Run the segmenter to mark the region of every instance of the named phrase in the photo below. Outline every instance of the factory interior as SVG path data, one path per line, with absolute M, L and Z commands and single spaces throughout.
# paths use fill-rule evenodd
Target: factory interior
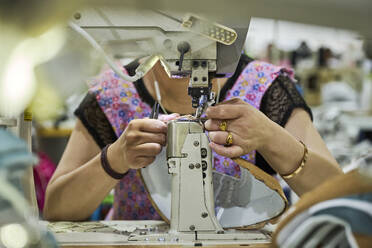
M 368 0 L 281 0 L 230 0 L 181 1 L 161 0 L 152 1 L 140 0 L 6 0 L 0 2 L 0 194 L 0 248 L 73 247 L 244 247 L 372 247 L 372 1 Z

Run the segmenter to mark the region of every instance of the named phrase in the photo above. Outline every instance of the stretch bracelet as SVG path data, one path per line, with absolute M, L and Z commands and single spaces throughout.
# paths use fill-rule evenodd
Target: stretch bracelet
M 107 153 L 108 147 L 112 144 L 108 144 L 102 149 L 101 154 L 101 163 L 102 167 L 107 174 L 113 178 L 119 180 L 123 178 L 128 172 L 128 171 L 125 173 L 119 173 L 113 170 L 108 161 L 107 157 Z
M 300 142 L 304 148 L 304 153 L 300 164 L 298 168 L 293 172 L 289 174 L 280 176 L 284 179 L 290 179 L 294 177 L 295 176 L 300 173 L 300 172 L 304 167 L 306 163 L 308 156 L 308 150 L 306 145 L 301 141 Z

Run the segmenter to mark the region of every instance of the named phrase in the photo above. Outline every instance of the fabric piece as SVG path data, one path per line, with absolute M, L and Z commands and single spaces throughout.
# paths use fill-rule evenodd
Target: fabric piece
M 277 216 L 269 221 L 271 222 L 269 223 L 276 223 L 281 215 L 283 213 L 287 210 L 288 206 L 288 201 L 279 182 L 273 177 L 269 175 L 262 170 L 258 167 L 251 163 L 241 158 L 237 158 L 233 160 L 235 161 L 234 162 L 238 164 L 242 167 L 246 169 L 257 179 L 263 182 L 267 186 L 271 189 L 276 191 L 284 201 L 285 207 L 282 212 Z
M 12 205 L 10 199 L 13 198 L 18 200 L 18 198 L 26 195 L 25 188 L 23 184 L 25 174 L 27 173 L 29 168 L 34 164 L 37 163 L 37 159 L 30 151 L 29 153 L 28 147 L 24 140 L 22 140 L 10 132 L 6 130 L 0 128 L 0 169 L 1 181 L 3 189 L 7 187 L 15 191 L 10 195 L 11 191 L 7 189 L 0 194 L 0 211 L 3 213 L 11 213 L 17 209 L 17 207 Z M 12 216 L 8 216 L 4 219 L 12 220 Z M 13 195 L 14 192 L 19 193 Z M 2 218 L 5 216 L 1 216 Z
M 47 186 L 56 168 L 56 166 L 51 160 L 45 153 L 39 152 L 38 155 L 39 161 L 38 165 L 37 165 L 33 167 L 33 171 L 35 187 L 37 201 L 40 212 L 42 212 L 44 207 L 45 198 L 45 194 Z
M 30 166 L 36 163 L 37 161 L 36 157 L 29 152 L 28 153 L 28 148 L 25 142 L 6 130 L 0 129 L 0 170 L 4 169 L 10 171 L 20 169 L 26 170 Z
M 134 83 L 124 81 L 116 74 L 112 70 L 108 70 L 92 81 L 90 92 L 96 95 L 96 99 L 98 103 L 112 127 L 112 129 L 118 138 L 131 120 L 144 118 L 149 116 L 151 112 L 151 106 L 143 102 L 139 96 Z M 118 184 L 115 190 L 114 215 L 114 219 L 160 219 L 160 217 L 152 206 L 145 189 L 143 183 L 137 173 L 133 170 L 128 173 Z M 246 102 L 259 109 L 262 97 L 266 91 L 277 77 L 283 73 L 293 75 L 291 71 L 285 71 L 281 68 L 264 62 L 256 61 L 249 63 L 238 78 L 236 82 L 226 95 L 226 100 L 236 97 L 241 99 Z M 214 154 L 214 168 L 219 172 L 236 177 L 240 177 L 240 166 L 230 159 Z M 255 152 L 242 156 L 242 158 L 252 163 L 255 163 Z M 124 73 L 128 73 L 124 68 Z
M 262 171 L 256 166 L 242 159 L 236 163 L 242 166 L 240 179 L 223 174 L 214 170 L 212 174 L 214 198 L 215 200 L 215 212 L 217 219 L 223 228 L 251 228 L 251 224 L 257 227 L 257 223 L 261 223 L 271 221 L 280 215 L 285 209 L 287 204 L 279 183 L 275 178 Z M 171 217 L 172 176 L 168 172 L 168 168 L 163 164 L 166 158 L 166 151 L 163 150 L 154 163 L 140 170 L 142 178 L 146 185 L 152 201 L 158 212 L 168 224 Z M 249 168 L 250 170 L 244 169 Z
M 344 247 L 357 248 L 358 246 L 348 223 L 336 217 L 330 215 L 308 216 L 305 213 L 299 216 L 282 231 L 279 239 L 278 240 L 278 247 L 302 247 L 306 248 L 315 247 Z
M 372 190 L 372 182 L 369 177 L 364 177 L 358 170 L 354 170 L 346 174 L 342 174 L 331 178 L 313 190 L 303 195 L 299 201 L 286 212 L 285 216 L 281 220 L 273 236 L 272 245 L 277 246 L 277 240 L 280 233 L 286 225 L 290 224 L 292 220 L 305 211 L 315 205 L 322 202 L 329 200 L 358 194 L 361 195 L 369 194 Z M 372 236 L 366 236 L 362 234 L 359 234 L 361 239 L 356 236 L 356 240 L 361 247 L 365 247 L 361 244 L 368 241 L 371 242 L 372 240 Z
M 349 224 L 353 232 L 365 235 L 369 235 L 372 236 L 372 193 L 367 193 L 365 194 L 358 194 L 343 198 L 336 198 L 340 204 L 334 204 L 334 206 L 330 205 L 328 208 L 324 208 L 312 214 L 315 216 L 324 214 L 325 215 L 331 215 L 343 220 Z M 357 207 L 362 205 L 365 204 L 369 210 L 369 212 L 363 211 L 357 208 Z M 327 202 L 331 202 L 331 200 Z

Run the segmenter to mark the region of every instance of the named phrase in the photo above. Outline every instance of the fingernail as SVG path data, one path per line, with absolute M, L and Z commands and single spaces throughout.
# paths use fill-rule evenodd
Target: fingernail
M 158 120 L 157 123 L 158 127 L 161 128 L 166 127 L 166 124 L 162 121 Z
M 177 113 L 173 113 L 167 116 L 167 118 L 168 120 L 173 118 L 181 116 Z

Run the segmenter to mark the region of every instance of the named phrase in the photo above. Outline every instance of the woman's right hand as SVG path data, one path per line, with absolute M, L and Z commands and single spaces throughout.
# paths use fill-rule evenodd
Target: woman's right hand
M 124 132 L 121 135 L 118 140 L 111 145 L 108 150 L 108 160 L 113 169 L 119 173 L 124 173 L 130 169 L 138 169 L 146 166 L 152 163 L 157 155 L 161 152 L 162 148 L 166 143 L 167 126 L 166 122 L 179 116 L 178 114 L 171 114 L 173 115 L 160 116 L 159 120 L 153 119 L 137 119 L 130 121 Z

